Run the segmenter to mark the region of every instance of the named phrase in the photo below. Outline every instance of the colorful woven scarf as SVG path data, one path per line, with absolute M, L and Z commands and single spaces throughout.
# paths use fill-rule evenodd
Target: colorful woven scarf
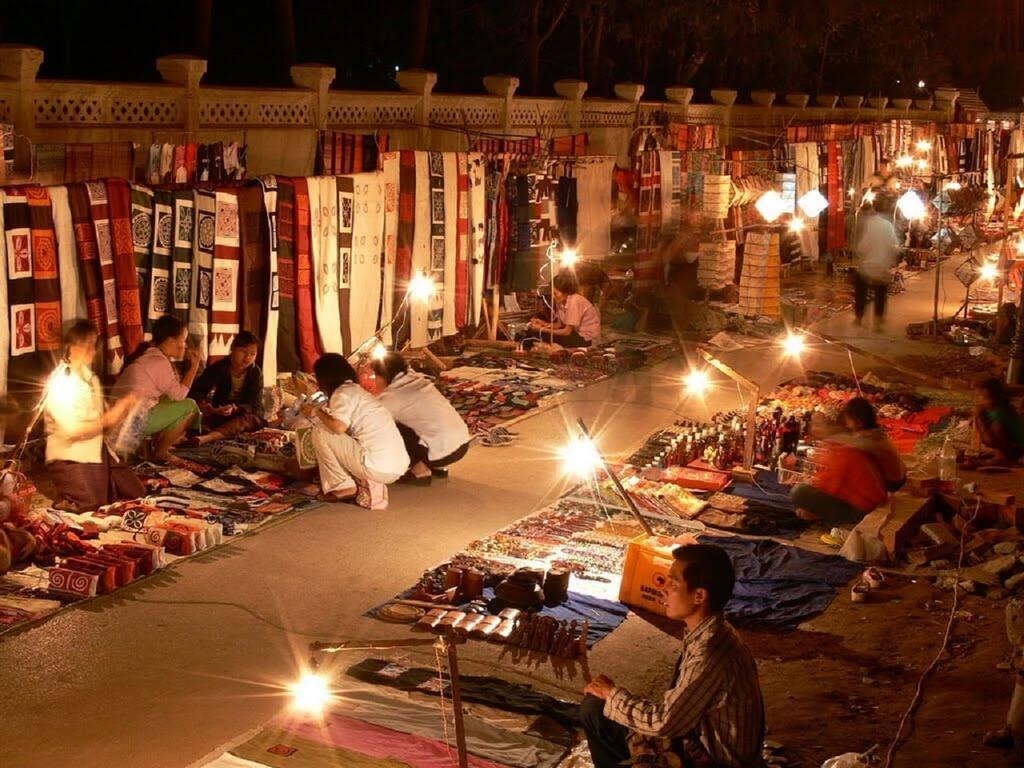
M 35 352 L 37 335 L 33 285 L 33 264 L 30 214 L 24 188 L 11 187 L 1 193 L 3 197 L 4 233 L 7 258 L 7 287 L 9 310 L 11 373 L 16 371 L 15 359 Z
M 149 339 L 151 335 L 151 322 L 149 310 L 152 288 L 150 280 L 150 269 L 153 258 L 154 242 L 153 232 L 154 226 L 154 194 L 150 188 L 132 183 L 131 188 L 131 226 L 135 266 L 139 288 L 139 299 L 142 310 L 144 338 Z
M 295 288 L 296 322 L 299 349 L 303 370 L 312 371 L 313 364 L 324 350 L 320 337 L 316 320 L 314 297 L 315 286 L 311 248 L 312 231 L 309 186 L 305 178 L 295 178 L 295 217 L 294 235 L 296 284 Z
M 635 268 L 635 285 L 638 290 L 652 290 L 659 281 L 658 250 L 662 217 L 661 190 L 661 177 L 658 152 L 653 150 L 641 152 L 639 159 L 640 172 L 639 183 L 639 198 Z
M 827 211 L 828 223 L 828 235 L 827 246 L 830 250 L 837 251 L 843 249 L 846 243 L 845 212 L 844 207 L 845 199 L 843 179 L 843 160 L 842 143 L 838 141 L 828 142 L 828 178 L 827 195 L 829 206 Z
M 487 207 L 486 180 L 487 176 L 485 157 L 480 153 L 469 153 L 468 158 L 469 210 L 469 242 L 470 246 L 469 287 L 469 322 L 474 326 L 479 325 L 481 318 L 482 301 L 486 272 Z
M 296 324 L 296 269 L 294 252 L 295 222 L 295 185 L 291 179 L 281 177 L 277 178 L 277 229 L 279 308 L 278 312 L 277 355 L 278 368 L 282 371 L 296 371 L 305 369 L 300 354 Z
M 551 154 L 559 156 L 582 156 L 587 154 L 587 148 L 589 144 L 589 135 L 585 132 L 568 136 L 552 138 L 551 143 Z
M 398 207 L 398 221 L 396 229 L 396 248 L 394 289 L 392 306 L 395 323 L 392 335 L 396 348 L 410 338 L 412 309 L 405 303 L 412 272 L 413 255 L 415 240 L 417 170 L 416 152 L 412 151 L 401 151 L 399 160 Z
M 399 218 L 398 206 L 399 190 L 399 174 L 400 162 L 399 153 L 393 152 L 382 155 L 383 180 L 385 203 L 385 210 L 381 318 L 381 324 L 384 328 L 380 337 L 384 343 L 390 345 L 393 340 L 393 330 L 390 324 L 394 316 L 396 283 L 397 238 Z
M 347 275 L 343 264 L 341 273 L 342 291 L 352 290 L 348 313 L 342 315 L 343 324 L 347 326 L 350 338 L 349 353 L 354 351 L 373 337 L 379 326 L 382 289 L 382 272 L 381 268 L 385 217 L 385 195 L 382 173 L 364 173 L 353 176 L 355 216 L 353 224 L 351 270 Z
M 187 190 L 175 190 L 173 198 L 174 212 L 174 242 L 171 261 L 171 314 L 183 322 L 188 322 L 192 303 L 192 264 L 194 256 L 195 228 L 195 205 L 193 191 Z
M 315 171 L 317 175 L 342 175 L 373 171 L 379 169 L 380 155 L 388 150 L 388 134 L 364 134 L 360 135 L 329 130 L 324 130 L 319 132 Z
M 111 375 L 119 374 L 123 365 L 124 355 L 120 327 L 112 243 L 106 185 L 102 182 L 85 182 L 90 204 L 90 214 L 94 230 L 102 283 L 109 355 L 107 373 Z
M 243 266 L 241 278 L 241 328 L 259 337 L 265 335 L 268 312 L 269 284 L 270 280 L 269 265 L 270 241 L 269 221 L 264 205 L 264 193 L 261 185 L 249 184 L 238 190 L 238 199 L 241 228 L 241 254 Z
M 197 189 L 195 197 L 196 233 L 194 244 L 194 253 L 192 279 L 192 304 L 189 315 L 189 332 L 199 347 L 200 355 L 208 360 L 210 327 L 213 304 L 213 282 L 214 252 L 216 240 L 216 195 L 212 192 Z
M 455 311 L 454 324 L 457 331 L 465 327 L 468 315 L 470 272 L 469 207 L 469 176 L 468 159 L 466 153 L 458 153 L 456 158 L 457 166 L 457 230 L 454 305 Z
M 447 204 L 444 154 L 439 152 L 427 152 L 429 180 L 429 209 L 430 221 L 429 266 L 427 274 L 432 280 L 436 289 L 430 300 L 426 328 L 426 344 L 439 340 L 443 334 L 445 291 L 445 280 L 447 256 L 447 228 L 448 208 Z
M 153 217 L 154 225 L 151 232 L 151 260 L 149 298 L 147 313 L 147 336 L 150 335 L 153 323 L 159 318 L 172 311 L 170 288 L 172 276 L 172 256 L 174 244 L 174 193 L 167 189 L 158 189 L 153 194 Z
M 349 355 L 352 350 L 353 340 L 351 330 L 350 313 L 353 261 L 354 227 L 357 210 L 355 200 L 355 182 L 353 176 L 343 176 L 336 179 L 336 193 L 337 205 L 332 223 L 337 223 L 337 255 L 336 270 L 339 325 L 342 354 Z M 330 280 L 329 265 L 323 265 L 319 271 L 319 279 Z M 323 201 L 322 203 L 325 218 L 329 214 Z M 328 292 L 325 297 L 329 300 L 329 287 L 323 286 Z
M 215 218 L 216 229 L 214 251 L 213 286 L 209 357 L 214 362 L 229 355 L 232 338 L 239 332 L 241 315 L 239 304 L 241 275 L 239 206 L 237 193 L 232 190 L 218 190 L 215 194 L 216 201 Z
M 264 376 L 264 386 L 273 386 L 276 382 L 278 368 L 277 339 L 279 328 L 280 291 L 279 286 L 277 197 L 277 179 L 273 176 L 264 176 L 259 178 L 263 196 L 269 249 L 267 292 L 267 316 L 265 334 L 263 338 L 263 355 L 262 368 Z
M 106 338 L 106 322 L 103 292 L 95 233 L 91 222 L 89 198 L 85 186 L 81 184 L 68 185 L 68 200 L 77 253 L 80 279 L 84 293 L 87 316 L 97 330 L 101 338 Z
M 61 299 L 61 316 L 64 321 L 73 318 L 84 318 L 86 314 L 84 295 L 79 275 L 79 267 L 71 214 L 68 199 L 68 189 L 63 186 L 49 187 L 50 199 L 56 237 L 60 279 Z
M 65 181 L 70 182 L 84 181 L 93 178 L 92 169 L 92 162 L 93 148 L 91 144 L 78 143 L 66 144 L 65 163 Z
M 35 309 L 36 331 L 35 345 L 37 351 L 56 353 L 62 348 L 61 302 L 56 239 L 49 195 L 46 187 L 34 186 L 25 190 L 28 205 L 31 230 L 32 264 L 32 278 Z

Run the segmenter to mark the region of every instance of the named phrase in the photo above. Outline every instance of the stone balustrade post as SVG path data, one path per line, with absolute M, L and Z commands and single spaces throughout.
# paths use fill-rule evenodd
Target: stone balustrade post
M 631 102 L 634 106 L 634 118 L 633 122 L 634 128 L 640 119 L 640 101 L 646 87 L 642 84 L 627 82 L 625 83 L 616 83 L 613 90 L 616 97 L 624 101 Z
M 500 132 L 504 134 L 510 133 L 512 116 L 512 103 L 520 82 L 519 78 L 505 75 L 492 75 L 483 78 L 484 87 L 488 94 L 502 98 L 502 104 L 499 110 L 499 118 Z
M 564 79 L 555 82 L 554 87 L 556 94 L 570 102 L 569 109 L 569 124 L 572 129 L 577 129 L 581 126 L 582 112 L 582 101 L 588 87 L 588 82 L 572 79 Z
M 418 149 L 429 149 L 431 145 L 431 131 L 430 127 L 431 99 L 432 92 L 437 82 L 437 73 L 425 70 L 411 69 L 398 72 L 396 78 L 401 90 L 416 94 L 419 98 L 414 113 L 414 119 L 418 126 Z
M 325 65 L 311 63 L 307 64 L 293 65 L 290 69 L 291 78 L 295 86 L 313 91 L 315 95 L 315 103 L 314 116 L 315 126 L 318 131 L 324 130 L 327 125 L 329 104 L 328 99 L 330 87 L 336 77 L 336 69 Z
M 182 106 L 182 117 L 183 129 L 187 135 L 192 136 L 198 132 L 200 112 L 200 83 L 207 70 L 207 61 L 201 58 L 184 54 L 176 54 L 157 58 L 156 66 L 164 81 L 183 87 L 185 91 Z
M 0 79 L 14 85 L 13 99 L 10 105 L 10 121 L 14 124 L 16 133 L 24 135 L 34 142 L 36 135 L 34 110 L 36 77 L 44 59 L 44 53 L 41 49 L 29 46 L 13 45 L 0 45 Z

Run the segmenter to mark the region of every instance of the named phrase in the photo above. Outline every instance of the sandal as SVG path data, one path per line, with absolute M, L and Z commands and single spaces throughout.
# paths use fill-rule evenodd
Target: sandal
M 446 479 L 449 477 L 449 473 L 448 469 L 444 468 L 431 468 L 431 475 L 435 478 L 442 479 Z
M 877 589 L 883 586 L 885 579 L 884 574 L 878 569 L 874 567 L 869 567 L 864 572 L 862 577 L 865 584 L 871 589 Z
M 862 582 L 854 585 L 851 590 L 851 602 L 858 603 L 866 602 L 868 595 L 870 592 L 870 587 L 866 584 Z
M 398 480 L 399 483 L 417 486 L 430 486 L 433 476 L 429 475 L 423 477 L 419 477 L 411 473 L 407 473 Z

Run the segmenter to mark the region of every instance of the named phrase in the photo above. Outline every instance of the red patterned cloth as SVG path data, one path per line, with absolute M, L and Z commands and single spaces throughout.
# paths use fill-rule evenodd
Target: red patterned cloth
M 844 207 L 846 197 L 843 176 L 843 165 L 842 144 L 838 141 L 829 141 L 828 146 L 828 171 L 827 196 L 829 204 L 827 212 L 828 221 L 827 248 L 834 251 L 843 249 L 846 244 L 846 227 Z
M 238 190 L 242 260 L 243 266 L 241 281 L 241 328 L 251 332 L 261 339 L 265 336 L 269 308 L 268 304 L 270 272 L 269 267 L 270 243 L 269 220 L 264 204 L 263 188 L 258 185 L 248 185 Z
M 294 227 L 294 246 L 296 278 L 295 288 L 296 328 L 300 356 L 303 371 L 311 372 L 314 363 L 322 353 L 322 346 L 319 340 L 315 318 L 313 273 L 311 249 L 311 219 L 308 186 L 306 178 L 296 178 L 294 182 L 295 194 Z
M 91 223 L 89 198 L 84 185 L 80 184 L 68 185 L 68 195 L 79 266 L 80 281 L 85 295 L 88 318 L 94 325 L 101 338 L 105 337 L 106 325 L 105 310 L 97 247 L 94 230 Z
M 414 151 L 405 150 L 400 152 L 399 185 L 399 201 L 394 292 L 393 308 L 396 318 L 401 312 L 405 312 L 409 318 L 408 309 L 403 307 L 409 282 L 412 276 L 412 258 L 415 230 L 416 171 Z M 404 322 L 399 321 L 394 328 L 394 341 L 396 348 L 408 338 L 410 330 L 410 323 L 407 318 Z
M 126 356 L 130 356 L 143 341 L 142 313 L 140 301 L 139 284 L 135 261 L 135 248 L 132 235 L 131 217 L 132 213 L 131 192 L 129 183 L 122 179 L 107 179 L 107 191 L 110 221 L 113 268 L 115 279 L 118 312 L 122 341 Z
M 638 192 L 639 204 L 638 208 L 635 268 L 635 285 L 638 290 L 651 290 L 660 282 L 659 263 L 659 247 L 662 214 L 660 166 L 659 153 L 655 151 L 642 151 L 638 163 L 640 170 Z
M 295 185 L 292 179 L 278 176 L 277 214 L 279 301 L 277 359 L 279 371 L 294 371 L 301 370 L 303 366 L 298 347 L 296 300 L 296 266 L 294 249 L 295 227 Z
M 31 230 L 33 269 L 33 282 L 36 328 L 36 349 L 40 352 L 58 352 L 62 345 L 61 303 L 56 242 L 49 193 L 45 187 L 35 186 L 26 190 Z
M 113 248 L 110 227 L 107 191 L 105 184 L 99 181 L 85 183 L 90 203 L 90 211 L 97 247 L 105 308 L 105 316 L 107 324 L 106 335 L 108 346 L 108 362 L 107 373 L 111 375 L 119 374 L 123 365 L 124 357 L 117 302 L 117 295 L 113 256 Z
M 238 195 L 234 190 L 225 190 L 216 191 L 214 258 L 210 334 L 209 362 L 214 362 L 228 355 L 233 337 L 239 332 L 241 316 L 240 301 L 242 274 L 240 255 L 240 228 Z
M 581 156 L 586 155 L 589 142 L 589 135 L 584 132 L 570 136 L 558 137 L 551 139 L 551 153 L 560 156 Z
M 319 131 L 319 138 L 316 162 L 316 175 L 339 175 L 379 170 L 381 153 L 388 151 L 389 138 L 387 134 L 354 134 L 328 130 Z
M 460 330 L 466 326 L 469 308 L 469 280 L 470 258 L 469 221 L 469 188 L 468 159 L 466 153 L 458 153 L 457 158 L 458 169 L 457 192 L 457 254 L 455 284 L 455 326 Z

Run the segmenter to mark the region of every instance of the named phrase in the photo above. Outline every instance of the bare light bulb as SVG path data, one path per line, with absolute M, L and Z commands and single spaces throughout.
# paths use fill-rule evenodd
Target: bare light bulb
M 292 702 L 295 709 L 311 714 L 321 715 L 331 700 L 332 696 L 327 678 L 322 675 L 312 672 L 305 672 L 298 680 L 289 687 L 293 698 Z
M 602 464 L 599 452 L 591 439 L 584 436 L 576 436 L 561 450 L 561 455 L 564 471 L 568 474 L 582 478 L 591 477 Z
M 408 295 L 413 299 L 420 302 L 427 302 L 436 293 L 436 287 L 433 280 L 421 272 L 418 272 L 411 280 L 408 287 Z
M 799 217 L 794 217 L 789 223 L 788 228 L 791 233 L 797 233 L 802 232 L 805 228 L 805 223 L 803 219 Z
M 686 391 L 692 394 L 699 395 L 703 394 L 710 387 L 710 378 L 707 372 L 702 370 L 694 369 L 689 372 L 684 379 L 684 384 Z
M 387 356 L 388 351 L 383 343 L 378 343 L 371 352 L 371 358 L 377 361 L 381 361 Z
M 786 337 L 782 342 L 784 354 L 789 357 L 800 357 L 804 350 L 806 345 L 804 336 L 799 334 L 788 333 Z

